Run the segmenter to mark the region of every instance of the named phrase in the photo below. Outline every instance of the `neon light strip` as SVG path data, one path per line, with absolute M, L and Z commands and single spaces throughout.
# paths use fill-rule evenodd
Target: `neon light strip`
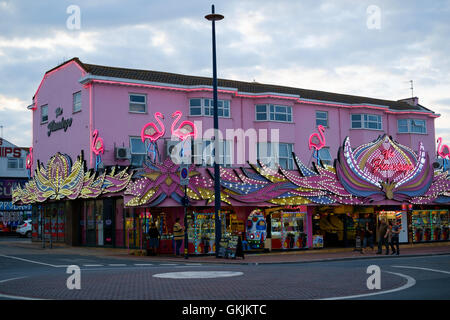
M 323 106 L 347 108 L 363 108 L 380 110 L 390 114 L 416 114 L 425 115 L 434 118 L 440 117 L 440 114 L 434 114 L 426 112 L 414 111 L 391 111 L 388 106 L 377 106 L 366 104 L 352 104 L 320 102 L 316 102 L 311 100 L 295 97 L 291 97 L 274 94 L 264 94 L 256 95 L 248 93 L 240 93 L 234 90 L 218 89 L 218 93 L 226 93 L 231 94 L 237 97 L 258 99 L 261 98 L 270 98 L 290 100 L 300 104 L 311 104 Z M 167 85 L 167 86 L 142 83 L 138 83 L 122 81 L 93 79 L 82 79 L 81 82 L 87 81 L 105 84 L 120 85 L 141 87 L 188 92 L 213 91 L 213 89 L 206 86 L 193 88 L 179 87 Z

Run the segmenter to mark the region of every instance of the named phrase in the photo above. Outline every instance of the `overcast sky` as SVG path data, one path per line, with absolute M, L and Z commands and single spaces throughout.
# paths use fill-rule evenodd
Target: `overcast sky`
M 283 85 L 394 100 L 411 97 L 410 80 L 414 80 L 414 94 L 421 104 L 442 115 L 436 121 L 436 134 L 450 143 L 450 1 L 338 0 L 331 1 L 309 0 L 248 1 L 244 0 L 215 0 L 216 11 L 226 17 L 216 25 L 218 77 L 223 78 Z M 211 77 L 211 24 L 203 17 L 211 11 L 211 1 L 199 0 L 180 1 L 168 0 L 150 0 L 42 1 L 0 0 L 0 123 L 4 128 L 2 137 L 20 146 L 31 146 L 31 111 L 26 110 L 45 72 L 64 61 L 76 56 L 86 63 L 162 71 Z M 76 22 L 67 10 L 73 4 L 80 8 L 80 28 L 68 28 L 67 21 Z

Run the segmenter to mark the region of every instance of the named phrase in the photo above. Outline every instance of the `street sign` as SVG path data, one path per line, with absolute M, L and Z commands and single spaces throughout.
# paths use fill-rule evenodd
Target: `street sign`
M 187 164 L 181 164 L 180 167 L 180 185 L 185 186 L 187 186 L 189 183 L 189 165 Z

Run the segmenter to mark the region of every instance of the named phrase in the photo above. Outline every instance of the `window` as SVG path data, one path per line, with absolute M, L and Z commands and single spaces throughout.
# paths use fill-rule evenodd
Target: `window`
M 261 105 L 255 105 L 256 119 L 258 121 L 268 121 L 266 120 L 275 121 L 288 122 L 292 122 L 292 107 L 288 106 L 275 105 L 271 104 L 265 104 Z
M 328 165 L 332 165 L 333 160 L 330 153 L 329 147 L 324 147 L 319 150 L 319 158 L 322 163 Z
M 321 126 L 328 127 L 328 112 L 324 111 L 316 111 L 316 126 L 323 125 Z
M 194 160 L 193 158 L 194 163 L 199 164 L 203 166 L 214 166 L 214 158 L 215 154 L 214 141 L 210 140 L 195 140 L 195 148 L 193 154 Z M 219 142 L 220 153 L 219 156 L 219 163 L 221 166 L 228 167 L 232 165 L 232 141 L 227 141 L 223 140 Z
M 74 113 L 80 111 L 81 111 L 81 91 L 80 91 L 73 94 L 73 111 Z
M 48 105 L 45 105 L 41 106 L 41 123 L 45 123 L 48 122 Z
M 214 106 L 213 99 L 199 98 L 190 99 L 190 116 L 214 116 Z M 230 100 L 218 100 L 218 117 L 222 117 L 229 118 L 230 116 Z
M 8 158 L 7 167 L 9 169 L 23 169 L 24 167 L 24 160 L 21 158 Z
M 413 119 L 400 119 L 396 122 L 398 122 L 398 132 L 401 133 L 415 133 L 426 134 L 427 130 L 426 129 L 426 122 L 425 120 Z
M 354 129 L 363 129 L 382 130 L 382 119 L 380 115 L 364 114 L 352 114 L 351 117 L 351 128 Z
M 258 143 L 257 148 L 257 157 L 261 162 L 274 169 L 277 162 L 283 169 L 292 170 L 294 167 L 294 162 L 292 153 L 293 151 L 293 144 L 285 143 L 274 143 L 269 142 L 265 143 Z
M 131 161 L 131 165 L 135 167 L 142 167 L 142 165 L 145 159 L 147 153 L 146 152 L 145 144 L 142 141 L 140 137 L 130 137 L 130 147 Z
M 129 110 L 130 112 L 141 113 L 145 113 L 147 112 L 146 99 L 146 95 L 142 94 L 129 94 Z

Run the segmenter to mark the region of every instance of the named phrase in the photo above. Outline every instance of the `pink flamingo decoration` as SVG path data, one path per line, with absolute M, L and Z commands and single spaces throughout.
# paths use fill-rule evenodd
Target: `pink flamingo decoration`
M 442 139 L 440 136 L 437 141 L 438 145 L 437 150 L 438 155 L 443 159 L 443 171 L 446 171 L 446 168 L 448 164 L 448 160 L 450 159 L 450 147 L 447 145 L 442 145 Z
M 28 175 L 28 178 L 32 177 L 31 176 L 31 172 L 33 161 L 33 149 L 31 146 L 29 149 L 29 152 L 26 158 L 26 167 Z
M 325 129 L 322 125 L 319 125 L 318 128 L 319 133 L 316 132 L 311 134 L 309 138 L 309 149 L 310 151 L 313 147 L 315 150 L 313 154 L 313 155 L 317 160 L 320 165 L 320 163 L 319 150 L 323 148 L 326 145 L 324 133 Z
M 95 169 L 97 172 L 98 165 L 102 162 L 101 159 L 100 153 L 103 154 L 104 152 L 104 143 L 102 138 L 98 137 L 99 134 L 97 128 L 93 133 L 93 137 L 91 149 L 94 153 L 96 156 L 96 160 Z
M 183 157 L 184 151 L 183 149 L 184 147 L 184 141 L 191 137 L 194 139 L 197 137 L 197 130 L 193 122 L 189 121 L 184 121 L 176 128 L 175 129 L 176 125 L 182 116 L 182 112 L 181 111 L 177 111 L 172 114 L 172 118 L 176 118 L 173 122 L 171 128 L 171 130 L 172 136 L 176 135 L 179 139 L 183 141 L 183 147 L 180 153 L 181 157 Z
M 144 125 L 141 131 L 141 138 L 144 143 L 147 139 L 151 141 L 150 142 L 147 148 L 147 152 L 153 152 L 153 163 L 156 158 L 157 153 L 159 158 L 159 153 L 157 147 L 156 141 L 165 134 L 165 127 L 161 120 L 165 117 L 159 112 L 155 112 L 154 116 L 160 127 L 159 130 L 156 125 L 151 122 Z

